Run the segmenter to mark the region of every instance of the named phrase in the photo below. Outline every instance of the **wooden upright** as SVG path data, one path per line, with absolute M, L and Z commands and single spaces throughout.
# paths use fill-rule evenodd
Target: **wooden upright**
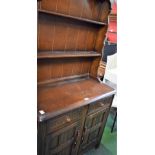
M 99 146 L 106 121 L 112 102 L 115 91 L 106 85 L 102 84 L 98 81 L 98 69 L 102 54 L 103 44 L 108 25 L 108 14 L 110 13 L 111 7 L 109 0 L 41 0 L 37 2 L 38 4 L 38 62 L 38 124 L 38 155 L 79 155 L 84 153 L 90 148 Z

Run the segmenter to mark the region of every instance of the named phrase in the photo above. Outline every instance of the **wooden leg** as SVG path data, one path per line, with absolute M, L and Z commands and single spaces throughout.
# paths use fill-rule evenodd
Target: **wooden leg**
M 98 149 L 100 145 L 100 143 L 99 143 L 95 145 L 95 149 Z

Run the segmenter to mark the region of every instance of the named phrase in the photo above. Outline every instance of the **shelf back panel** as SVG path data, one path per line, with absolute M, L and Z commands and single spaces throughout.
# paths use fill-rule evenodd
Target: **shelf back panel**
M 92 58 L 73 58 L 75 59 L 70 58 L 66 58 L 64 59 L 57 59 L 45 60 L 47 59 L 38 60 L 38 74 L 37 72 L 38 78 L 38 84 L 40 81 L 40 83 L 45 81 L 49 81 L 53 79 L 55 79 L 72 76 L 77 75 L 81 75 L 88 74 L 90 72 L 91 66 Z
M 109 1 L 105 0 L 41 0 L 40 7 L 42 9 L 49 10 L 47 11 L 52 11 L 69 15 L 83 18 L 90 19 L 98 21 L 103 21 L 106 19 L 109 12 L 110 6 Z
M 58 51 L 93 51 L 95 47 L 95 43 L 98 32 L 98 26 L 90 26 L 89 24 L 76 21 L 77 22 L 67 19 L 62 18 L 64 17 L 56 17 L 51 15 L 43 14 L 41 14 L 43 13 L 39 14 L 38 37 L 38 48 L 39 50 Z

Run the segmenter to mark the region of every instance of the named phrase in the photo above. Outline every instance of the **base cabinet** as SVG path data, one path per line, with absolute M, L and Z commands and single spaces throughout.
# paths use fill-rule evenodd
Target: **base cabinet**
M 90 148 L 99 146 L 100 142 L 103 132 L 104 128 L 109 112 L 110 107 L 112 102 L 113 96 L 109 97 L 95 102 L 83 107 L 74 110 L 56 117 L 57 118 L 52 118 L 43 122 L 38 122 L 38 155 L 78 155 L 82 154 L 88 150 Z

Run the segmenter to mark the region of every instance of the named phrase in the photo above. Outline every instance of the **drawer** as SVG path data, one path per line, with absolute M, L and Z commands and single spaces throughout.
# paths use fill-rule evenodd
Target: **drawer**
M 90 104 L 88 110 L 88 114 L 90 114 L 101 110 L 109 107 L 112 101 L 113 97 L 111 96 L 112 97 L 108 97 L 95 102 Z
M 83 108 L 78 108 L 80 109 L 77 109 L 68 113 L 64 114 L 52 119 L 47 121 L 47 133 L 49 133 L 57 131 L 57 130 L 67 126 L 75 122 L 76 122 L 81 118 L 82 114 Z

